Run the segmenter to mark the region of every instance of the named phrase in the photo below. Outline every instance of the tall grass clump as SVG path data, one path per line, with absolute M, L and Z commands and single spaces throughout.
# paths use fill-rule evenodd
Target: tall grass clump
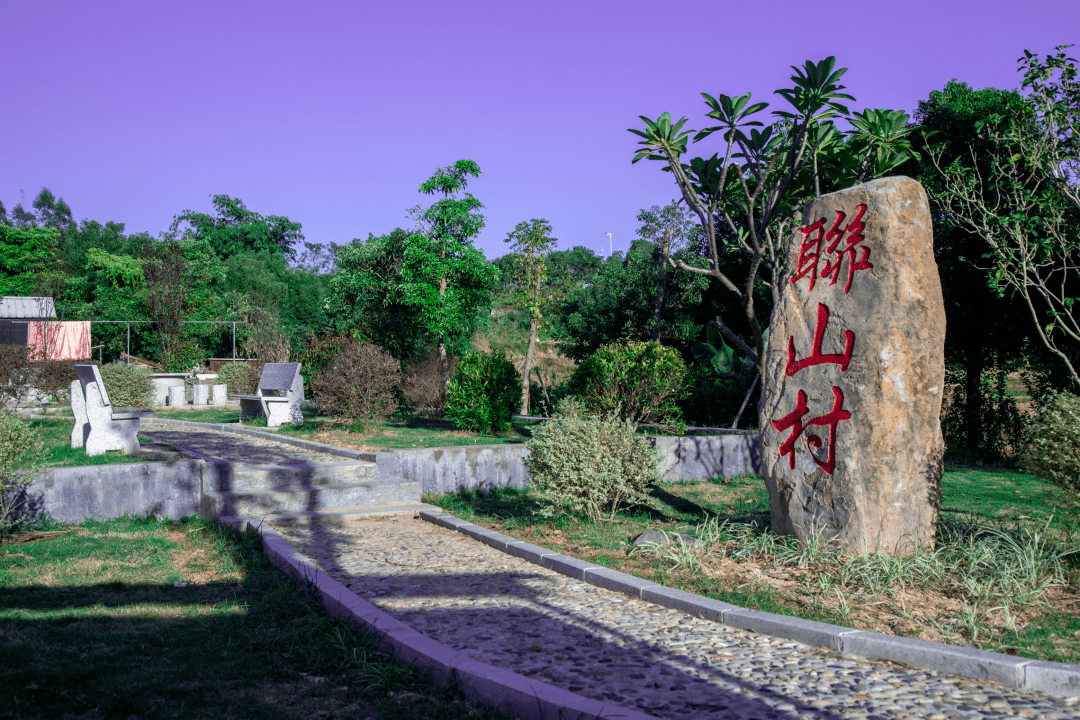
M 527 444 L 530 453 L 525 459 L 532 483 L 552 500 L 552 504 L 541 512 L 549 516 L 561 510 L 586 516 L 594 521 L 612 520 L 621 507 L 636 504 L 648 504 L 648 491 L 658 480 L 658 456 L 645 437 L 636 434 L 634 424 L 620 420 L 614 413 L 604 417 L 588 415 L 580 398 L 569 397 L 560 402 L 554 418 L 536 429 Z

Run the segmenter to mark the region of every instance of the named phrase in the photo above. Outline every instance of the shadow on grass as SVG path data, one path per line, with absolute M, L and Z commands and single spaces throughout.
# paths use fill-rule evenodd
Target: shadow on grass
M 0 547 L 0 718 L 231 718 L 362 717 L 389 718 L 500 717 L 497 713 L 465 702 L 459 692 L 432 686 L 418 670 L 395 663 L 378 651 L 372 639 L 327 616 L 308 588 L 283 576 L 266 561 L 253 534 L 238 537 L 199 520 L 193 529 L 233 563 L 228 579 L 175 586 L 177 570 L 151 558 L 174 551 L 176 545 L 158 538 L 123 538 L 138 529 L 139 520 L 88 526 L 100 530 L 106 552 L 94 552 L 95 539 L 82 532 L 43 542 Z M 121 568 L 111 581 L 62 585 L 53 577 L 32 578 L 32 563 L 53 564 L 60 553 L 66 562 L 84 564 L 88 571 L 136 565 L 144 568 L 141 580 Z

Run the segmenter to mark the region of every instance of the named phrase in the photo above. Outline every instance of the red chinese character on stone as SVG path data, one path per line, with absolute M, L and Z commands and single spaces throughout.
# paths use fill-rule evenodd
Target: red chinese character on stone
M 821 218 L 817 222 L 797 230 L 805 236 L 801 242 L 799 256 L 796 267 L 796 272 L 790 280 L 792 285 L 804 276 L 809 275 L 809 289 L 813 290 L 818 274 L 817 270 L 821 252 L 821 244 L 823 239 L 825 218 Z
M 810 355 L 801 360 L 796 360 L 793 336 L 789 336 L 787 365 L 785 371 L 787 376 L 791 377 L 804 368 L 816 365 L 830 363 L 839 365 L 841 371 L 845 371 L 852 357 L 854 341 L 854 334 L 850 331 L 844 331 L 845 345 L 843 353 L 839 354 L 822 354 L 821 349 L 823 339 L 830 316 L 829 308 L 825 304 L 819 303 L 818 307 L 816 324 L 812 349 Z
M 808 413 L 807 394 L 800 389 L 797 394 L 797 401 L 796 408 L 790 413 L 779 420 L 774 420 L 770 422 L 779 433 L 791 428 L 792 432 L 780 447 L 780 456 L 789 455 L 789 469 L 794 469 L 794 446 L 796 441 L 806 427 L 800 420 Z
M 833 386 L 832 390 L 834 397 L 834 401 L 832 409 L 829 413 L 808 422 L 805 426 L 829 426 L 829 432 L 828 449 L 826 461 L 822 461 L 811 451 L 811 456 L 819 467 L 831 476 L 835 468 L 835 449 L 837 425 L 840 421 L 850 419 L 851 413 L 843 409 L 844 394 L 839 387 Z M 822 440 L 818 435 L 807 435 L 806 441 L 808 448 L 818 448 L 822 447 Z
M 796 441 L 809 426 L 827 426 L 829 430 L 828 448 L 826 460 L 822 461 L 813 453 L 813 449 L 820 449 L 824 443 L 818 435 L 808 434 L 806 443 L 813 460 L 822 470 L 831 475 L 835 468 L 835 447 L 838 422 L 851 418 L 851 413 L 843 409 L 844 394 L 839 387 L 833 386 L 832 390 L 834 397 L 833 409 L 827 414 L 803 423 L 802 418 L 809 413 L 806 392 L 798 390 L 796 407 L 793 411 L 779 420 L 770 421 L 774 428 L 780 432 L 791 429 L 791 433 L 779 448 L 781 457 L 788 455 L 790 469 L 794 469 L 794 453 Z
M 826 251 L 830 254 L 836 253 L 835 261 L 827 258 L 820 276 L 822 278 L 831 277 L 830 285 L 835 285 L 845 256 L 848 260 L 848 275 L 844 293 L 848 295 L 854 274 L 858 270 L 872 269 L 873 265 L 868 260 L 870 248 L 859 244 L 864 240 L 862 233 L 865 227 L 862 219 L 867 209 L 867 205 L 861 204 L 856 207 L 856 216 L 843 230 L 838 230 L 846 215 L 837 210 L 837 218 L 832 227 L 824 238 L 827 245 Z M 861 257 L 856 261 L 856 249 L 861 251 Z M 841 240 L 847 234 L 841 248 Z

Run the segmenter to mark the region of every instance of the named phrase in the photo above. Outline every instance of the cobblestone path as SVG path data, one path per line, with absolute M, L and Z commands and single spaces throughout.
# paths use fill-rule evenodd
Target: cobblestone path
M 1080 718 L 1080 701 L 1020 693 L 996 684 L 924 671 L 887 662 L 861 660 L 771 636 L 742 631 L 589 585 L 505 554 L 458 533 L 410 517 L 354 520 L 337 526 L 274 526 L 292 545 L 357 594 L 418 631 L 473 658 L 587 696 L 671 720 L 755 720 L 916 718 L 930 720 L 958 718 Z
M 317 451 L 308 450 L 270 439 L 265 439 L 254 436 L 199 428 L 182 428 L 172 424 L 156 423 L 152 420 L 143 420 L 139 434 L 149 439 L 174 447 L 181 447 L 211 458 L 252 466 L 283 466 L 349 462 L 348 458 Z

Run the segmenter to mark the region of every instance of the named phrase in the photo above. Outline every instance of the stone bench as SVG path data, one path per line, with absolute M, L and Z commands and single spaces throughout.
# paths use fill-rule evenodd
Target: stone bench
M 98 456 L 110 450 L 120 450 L 129 455 L 137 455 L 140 451 L 140 444 L 137 437 L 141 418 L 155 416 L 154 411 L 112 406 L 98 367 L 94 365 L 75 365 L 78 380 L 71 382 L 71 406 L 75 421 L 71 436 L 71 448 L 85 447 L 88 456 Z
M 283 424 L 290 423 L 300 425 L 303 421 L 300 405 L 303 398 L 303 379 L 300 373 L 301 363 L 266 363 L 263 368 L 255 395 L 230 395 L 231 398 L 240 400 L 241 405 L 240 420 L 251 417 L 266 417 L 268 427 L 278 427 Z

